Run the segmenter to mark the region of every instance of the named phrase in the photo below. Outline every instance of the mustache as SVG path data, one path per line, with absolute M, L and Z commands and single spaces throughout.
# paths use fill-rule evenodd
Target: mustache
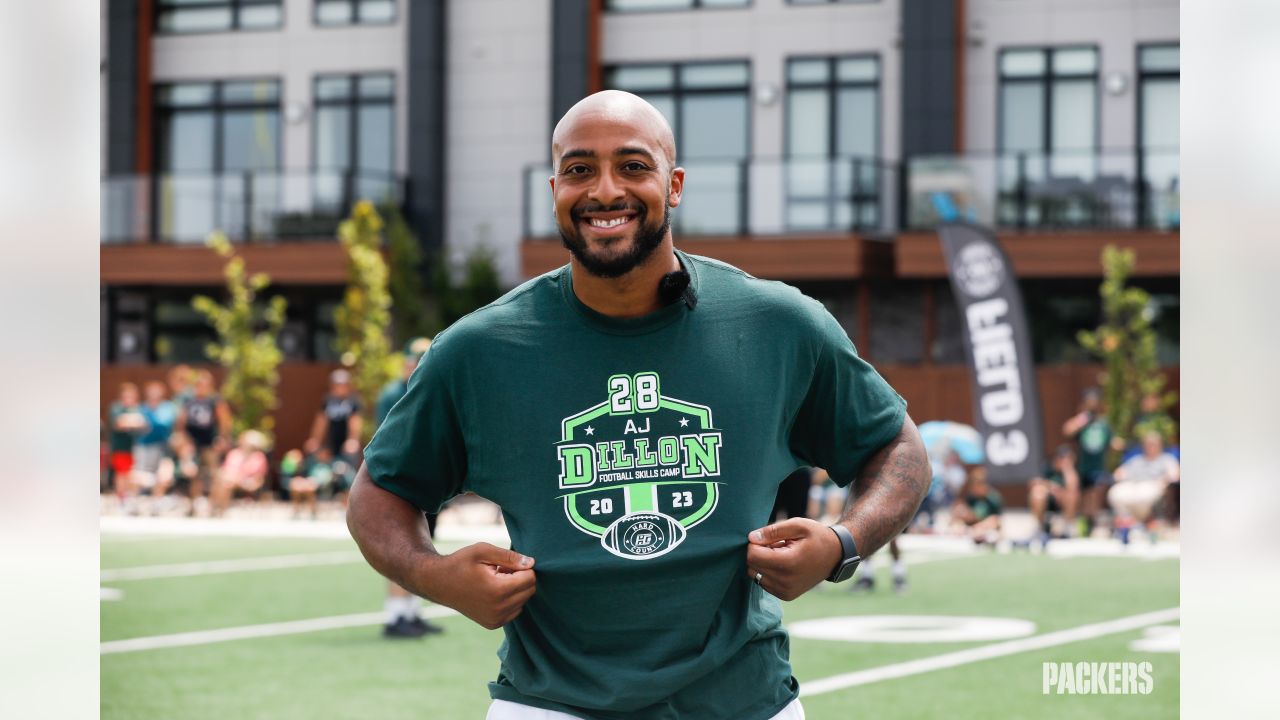
M 646 215 L 646 209 L 641 203 L 635 202 L 622 201 L 608 206 L 597 202 L 588 202 L 572 209 L 571 214 L 576 220 L 580 219 L 582 214 L 589 212 L 598 213 L 628 211 L 633 211 L 640 215 Z

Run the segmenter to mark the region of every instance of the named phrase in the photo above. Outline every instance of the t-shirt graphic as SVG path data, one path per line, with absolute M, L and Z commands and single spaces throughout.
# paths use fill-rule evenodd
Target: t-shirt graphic
M 652 371 L 633 375 L 619 374 L 608 378 L 607 399 L 563 420 L 561 440 L 557 447 L 560 466 L 559 489 L 564 491 L 565 515 L 576 528 L 601 540 L 602 548 L 619 557 L 636 560 L 654 559 L 675 550 L 684 541 L 689 530 L 709 517 L 718 503 L 722 433 L 714 428 L 710 407 L 662 395 L 660 376 Z

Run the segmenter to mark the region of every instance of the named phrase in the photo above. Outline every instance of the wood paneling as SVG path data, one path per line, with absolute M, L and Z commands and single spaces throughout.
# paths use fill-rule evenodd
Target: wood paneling
M 724 237 L 693 236 L 677 239 L 677 247 L 687 253 L 715 258 L 739 268 L 758 277 L 780 280 L 844 280 L 872 276 L 887 277 L 892 274 L 893 253 L 891 243 L 871 240 L 848 234 L 790 236 L 782 238 L 728 236 Z M 534 277 L 569 262 L 569 254 L 558 241 L 535 239 L 521 243 L 522 271 L 525 277 Z
M 179 246 L 163 244 L 101 246 L 101 282 L 105 285 L 147 285 L 151 286 L 190 285 L 221 285 L 224 281 L 223 271 L 224 261 L 211 250 L 203 246 Z M 345 252 L 336 240 L 322 240 L 263 245 L 237 245 L 236 249 L 244 259 L 248 272 L 267 272 L 275 284 L 345 284 L 347 277 L 347 261 Z
M 1135 276 L 1175 276 L 1179 274 L 1180 233 L 1175 232 L 1129 231 L 1082 231 L 1075 232 L 999 233 L 997 237 L 1008 254 L 1019 276 L 1023 278 L 1101 277 L 1101 251 L 1109 244 L 1134 249 L 1136 253 Z M 948 275 L 937 234 L 930 232 L 900 233 L 895 244 L 897 276 L 907 278 L 942 278 Z

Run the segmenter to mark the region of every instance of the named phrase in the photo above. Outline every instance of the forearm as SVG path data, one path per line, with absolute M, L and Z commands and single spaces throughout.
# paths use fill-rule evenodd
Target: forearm
M 931 479 L 931 470 L 926 452 L 915 425 L 909 417 L 905 417 L 899 435 L 873 456 L 854 483 L 855 498 L 839 521 L 850 530 L 860 555 L 867 558 L 899 534 L 911 520 L 928 491 Z
M 410 503 L 373 483 L 363 463 L 358 471 L 348 498 L 347 519 L 348 528 L 365 558 L 376 571 L 416 595 L 435 601 L 434 593 L 424 587 L 425 569 L 441 558 L 431 541 L 428 525 L 422 513 Z

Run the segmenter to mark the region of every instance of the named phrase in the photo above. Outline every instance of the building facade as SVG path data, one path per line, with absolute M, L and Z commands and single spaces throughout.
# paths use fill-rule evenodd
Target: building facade
M 458 262 L 480 250 L 490 253 L 509 287 L 568 261 L 552 223 L 547 178 L 552 124 L 572 103 L 598 88 L 623 88 L 647 98 L 671 120 L 687 179 L 685 201 L 673 216 L 679 246 L 800 287 L 826 304 L 861 349 L 905 395 L 918 419 L 970 417 L 959 322 L 936 235 L 935 194 L 946 193 L 976 219 L 995 228 L 1021 278 L 1031 320 L 1048 438 L 1098 371 L 1075 344 L 1075 332 L 1099 321 L 1100 250 L 1110 243 L 1137 250 L 1136 283 L 1152 291 L 1162 361 L 1176 377 L 1178 357 L 1178 5 L 1176 0 L 436 0 L 110 0 L 105 9 L 102 281 L 104 396 L 116 379 L 154 374 L 174 362 L 198 362 L 209 332 L 189 306 L 192 294 L 219 292 L 221 263 L 200 243 L 215 228 L 241 243 L 250 269 L 267 270 L 290 304 L 280 432 L 286 442 L 334 363 L 332 314 L 345 280 L 345 263 L 333 229 L 353 200 L 365 197 L 399 206 L 426 247 Z

